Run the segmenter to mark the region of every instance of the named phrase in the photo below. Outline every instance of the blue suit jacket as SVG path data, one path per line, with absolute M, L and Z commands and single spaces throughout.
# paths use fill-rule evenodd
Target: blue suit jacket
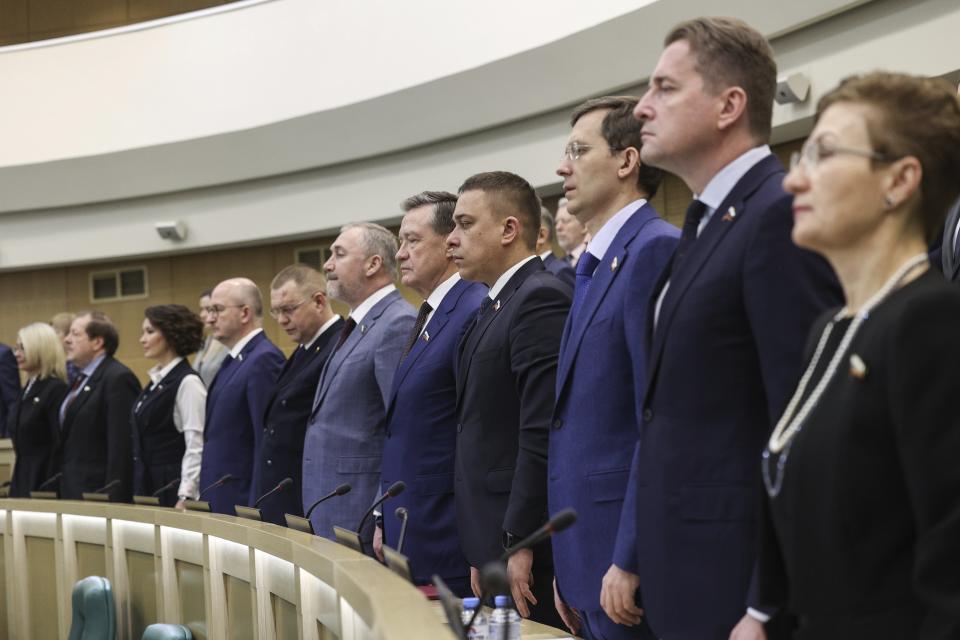
M 677 228 L 662 220 L 651 206 L 643 205 L 626 221 L 601 259 L 577 318 L 567 318 L 558 364 L 556 405 L 548 457 L 548 493 L 550 514 L 572 506 L 579 514 L 577 525 L 553 540 L 555 574 L 564 599 L 580 610 L 597 610 L 602 577 L 610 566 L 634 451 L 639 437 L 641 393 L 646 384 L 647 350 L 642 331 L 648 300 L 659 275 L 670 260 L 679 235 Z M 636 573 L 635 565 L 627 568 Z
M 255 499 L 269 491 L 285 478 L 291 477 L 293 485 L 265 500 L 261 506 L 263 521 L 285 526 L 284 514 L 302 515 L 302 480 L 301 476 L 303 449 L 307 420 L 311 412 L 316 388 L 321 371 L 339 337 L 344 323 L 342 319 L 338 319 L 311 344 L 308 351 L 299 349 L 287 360 L 267 403 L 263 424 L 262 443 L 257 456 L 258 478 L 250 493 Z
M 400 479 L 407 484 L 406 491 L 385 506 L 384 527 L 385 543 L 396 549 L 401 523 L 391 514 L 400 506 L 408 508 L 409 516 L 403 551 L 410 561 L 417 584 L 428 584 L 435 573 L 449 583 L 458 581 L 469 586 L 469 566 L 460 549 L 454 505 L 454 463 L 456 443 L 456 367 L 457 344 L 467 325 L 474 320 L 487 288 L 482 284 L 460 280 L 446 295 L 408 355 L 400 365 L 395 377 L 387 411 L 387 427 L 381 474 L 381 491 Z
M 792 244 L 792 200 L 782 189 L 783 168 L 771 155 L 747 172 L 716 211 L 678 269 L 672 273 L 653 334 L 638 457 L 632 470 L 630 490 L 637 494 L 626 502 L 636 528 L 636 546 L 629 544 L 630 532 L 622 518 L 614 560 L 619 567 L 637 566 L 646 618 L 657 637 L 703 640 L 726 637 L 745 612 L 756 555 L 758 502 L 760 490 L 760 452 L 798 382 L 804 345 L 813 322 L 824 311 L 841 303 L 841 292 L 831 269 L 821 258 Z M 655 300 L 669 275 L 665 272 L 654 292 Z
M 8 437 L 8 420 L 19 400 L 21 392 L 19 370 L 16 360 L 10 347 L 4 344 L 0 344 L 0 437 Z
M 332 353 L 321 374 L 311 415 L 308 421 L 303 458 L 303 503 L 305 508 L 344 482 L 351 484 L 351 492 L 320 505 L 311 516 L 314 532 L 332 539 L 333 525 L 353 530 L 378 493 L 385 430 L 386 408 L 400 357 L 413 329 L 417 313 L 395 290 L 374 305 L 340 348 Z
M 572 289 L 575 285 L 576 273 L 574 269 L 565 260 L 558 258 L 554 255 L 550 254 L 543 260 L 544 266 L 560 280 L 566 284 Z
M 202 499 L 210 501 L 212 512 L 234 515 L 234 505 L 250 505 L 258 496 L 251 496 L 251 486 L 254 482 L 256 453 L 261 441 L 265 408 L 284 363 L 284 356 L 262 331 L 246 344 L 236 359 L 226 360 L 214 379 L 207 396 L 204 442 L 199 486 L 202 490 L 227 472 L 235 476 L 232 481 L 205 494 Z

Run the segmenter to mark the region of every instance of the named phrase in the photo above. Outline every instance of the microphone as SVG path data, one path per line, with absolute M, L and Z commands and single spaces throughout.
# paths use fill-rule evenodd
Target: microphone
M 291 477 L 286 477 L 272 489 L 257 499 L 253 507 L 254 509 L 258 508 L 261 503 L 272 495 L 285 489 L 293 484 L 293 481 Z
M 48 479 L 44 482 L 38 487 L 37 491 L 42 491 L 56 482 L 63 476 L 62 472 L 58 472 L 58 473 Z
M 164 486 L 152 493 L 150 497 L 158 497 L 162 493 L 176 486 L 180 483 L 181 478 L 178 477 L 173 480 Z
M 198 497 L 198 501 L 208 491 L 223 485 L 233 480 L 232 474 L 228 473 L 222 476 L 217 480 L 213 483 L 209 485 L 201 491 Z
M 566 529 L 576 521 L 577 517 L 576 511 L 572 508 L 566 508 L 557 513 L 546 523 L 526 538 L 504 552 L 500 558 L 500 562 L 505 562 L 513 555 L 519 551 L 533 546 L 545 540 L 551 536 Z
M 308 519 L 313 511 L 318 505 L 327 500 L 336 496 L 340 496 L 350 492 L 352 487 L 346 483 L 339 486 L 330 493 L 313 503 L 307 511 L 304 517 Z
M 396 496 L 402 493 L 405 489 L 405 483 L 402 481 L 398 481 L 389 486 L 387 490 L 379 499 L 375 501 L 362 517 L 356 530 L 359 538 L 363 526 L 375 509 L 388 499 Z M 363 543 L 361 537 L 360 542 L 360 550 L 363 554 Z
M 110 493 L 108 492 L 121 483 L 120 479 L 114 479 L 102 487 L 91 493 L 99 493 L 97 494 L 106 493 Z
M 401 554 L 408 521 L 408 510 L 404 507 L 398 507 L 395 511 L 395 516 L 402 522 L 396 551 Z

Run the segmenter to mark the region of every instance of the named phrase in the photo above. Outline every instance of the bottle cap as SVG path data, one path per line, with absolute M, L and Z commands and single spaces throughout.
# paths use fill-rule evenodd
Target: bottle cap
M 497 595 L 495 598 L 495 606 L 498 608 L 505 608 L 510 606 L 510 597 L 506 595 Z
M 463 599 L 463 609 L 476 609 L 479 605 L 479 598 L 475 597 L 468 597 Z

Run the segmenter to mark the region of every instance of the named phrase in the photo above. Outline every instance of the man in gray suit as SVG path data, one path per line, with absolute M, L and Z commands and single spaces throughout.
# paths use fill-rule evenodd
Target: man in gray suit
M 317 535 L 332 537 L 333 525 L 353 530 L 377 496 L 385 430 L 386 409 L 394 375 L 417 315 L 412 306 L 403 299 L 395 287 L 397 240 L 391 232 L 376 223 L 357 223 L 344 226 L 331 248 L 332 256 L 324 265 L 328 283 L 328 296 L 349 305 L 350 313 L 341 335 L 320 376 L 312 411 L 308 420 L 303 459 L 303 499 L 304 509 L 342 483 L 350 483 L 353 491 L 318 507 L 310 517 Z M 361 533 L 365 541 L 372 541 L 373 526 Z

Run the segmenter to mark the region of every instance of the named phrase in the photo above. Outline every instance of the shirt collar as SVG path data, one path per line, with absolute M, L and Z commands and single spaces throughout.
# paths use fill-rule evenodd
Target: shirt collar
M 262 328 L 256 328 L 238 341 L 230 350 L 230 356 L 235 359 L 239 356 L 244 347 L 257 335 L 263 331 Z
M 327 322 L 323 324 L 320 328 L 307 343 L 299 345 L 305 349 L 309 349 L 323 333 L 340 319 L 339 315 L 334 314 Z
M 549 256 L 553 255 L 553 254 L 552 250 L 548 250 L 539 255 L 539 256 L 542 260 L 546 260 Z
M 162 367 L 158 364 L 151 368 L 148 372 L 148 376 L 154 385 L 156 385 L 166 377 L 184 358 L 178 356 L 165 366 Z
M 84 375 L 86 379 L 89 379 L 94 373 L 101 363 L 108 357 L 104 354 L 97 357 L 85 367 L 81 371 Z
M 360 304 L 356 308 L 351 310 L 349 316 L 353 318 L 358 325 L 375 305 L 389 294 L 396 290 L 395 285 L 391 283 L 374 292 Z
M 501 275 L 490 289 L 488 295 L 491 300 L 495 300 L 504 287 L 516 272 L 525 264 L 531 260 L 536 259 L 540 257 L 535 254 L 523 259 L 511 267 Z
M 706 217 L 712 214 L 721 204 L 746 173 L 758 163 L 772 153 L 769 145 L 762 145 L 749 150 L 731 162 L 718 172 L 708 183 L 701 194 L 695 194 L 694 198 L 705 204 L 708 209 Z
M 450 277 L 440 284 L 431 292 L 426 301 L 430 306 L 432 310 L 436 310 L 442 302 L 449 291 L 460 281 L 461 277 L 458 272 L 454 272 Z
M 647 203 L 647 199 L 641 198 L 630 203 L 615 214 L 600 228 L 587 245 L 587 251 L 593 255 L 598 259 L 602 259 L 606 253 L 620 229 L 640 207 Z

